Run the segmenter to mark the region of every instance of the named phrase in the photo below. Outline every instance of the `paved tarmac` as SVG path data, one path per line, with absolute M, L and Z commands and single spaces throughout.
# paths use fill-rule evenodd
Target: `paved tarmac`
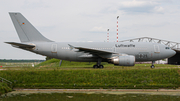
M 113 93 L 113 91 L 128 92 L 180 92 L 180 89 L 15 89 L 13 90 L 20 91 L 63 91 L 61 92 L 68 91 L 74 91 L 79 92 L 83 91 L 87 92 L 91 91 L 95 92 L 93 91 L 112 91 Z
M 15 89 L 15 91 L 9 93 L 10 95 L 13 94 L 13 95 L 20 94 L 26 94 L 43 93 L 78 93 L 95 94 L 101 94 L 99 93 L 106 94 L 116 94 L 120 95 L 125 94 L 142 94 L 159 95 L 165 95 L 180 96 L 180 89 Z

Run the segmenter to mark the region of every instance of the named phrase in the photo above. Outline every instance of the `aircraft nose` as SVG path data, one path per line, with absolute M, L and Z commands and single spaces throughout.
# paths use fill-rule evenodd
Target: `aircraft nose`
M 173 56 L 176 54 L 176 51 L 172 50 L 171 49 L 170 55 Z

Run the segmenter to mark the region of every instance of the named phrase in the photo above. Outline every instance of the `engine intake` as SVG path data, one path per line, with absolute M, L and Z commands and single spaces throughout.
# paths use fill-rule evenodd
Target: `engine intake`
M 135 56 L 129 55 L 125 56 L 119 56 L 112 59 L 111 60 L 110 62 L 114 64 L 114 65 L 123 66 L 134 66 L 135 64 Z

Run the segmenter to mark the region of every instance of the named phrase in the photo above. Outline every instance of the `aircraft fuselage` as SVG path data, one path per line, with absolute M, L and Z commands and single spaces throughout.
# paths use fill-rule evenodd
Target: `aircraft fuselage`
M 171 49 L 167 49 L 167 46 L 160 44 L 155 43 L 137 42 L 46 42 L 40 43 L 42 42 L 33 43 L 37 46 L 32 50 L 32 51 L 38 54 L 44 55 L 47 56 L 64 60 L 74 61 L 87 62 L 96 62 L 98 58 L 98 56 L 83 52 L 78 51 L 78 49 L 71 49 L 69 45 L 67 44 L 69 44 L 80 47 L 84 47 L 97 50 L 101 50 L 118 53 L 123 55 L 124 54 L 132 55 L 136 57 L 135 58 L 136 62 L 147 61 L 153 61 L 169 57 L 174 53 Z M 106 58 L 105 60 L 104 58 L 102 62 L 107 62 Z M 113 56 L 109 56 L 110 59 Z

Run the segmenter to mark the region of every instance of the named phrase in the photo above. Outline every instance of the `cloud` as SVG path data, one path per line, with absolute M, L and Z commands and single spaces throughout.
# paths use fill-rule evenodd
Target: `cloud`
M 107 29 L 102 27 L 103 26 L 99 27 L 94 27 L 89 31 L 94 32 L 99 32 L 97 33 L 103 32 L 103 33 L 107 31 Z
M 121 2 L 121 4 L 123 7 L 130 8 L 135 7 L 139 7 L 152 6 L 157 5 L 157 2 L 149 1 L 142 1 L 132 0 L 134 1 L 129 1 Z
M 162 13 L 164 10 L 164 8 L 160 6 L 160 3 L 155 1 L 150 0 L 148 1 L 136 0 L 132 0 L 134 1 L 128 1 L 120 2 L 119 5 L 119 10 L 123 10 L 124 12 L 131 13 Z
M 164 8 L 159 6 L 155 6 L 157 7 L 154 7 L 154 11 L 157 12 L 161 13 L 164 12 Z

